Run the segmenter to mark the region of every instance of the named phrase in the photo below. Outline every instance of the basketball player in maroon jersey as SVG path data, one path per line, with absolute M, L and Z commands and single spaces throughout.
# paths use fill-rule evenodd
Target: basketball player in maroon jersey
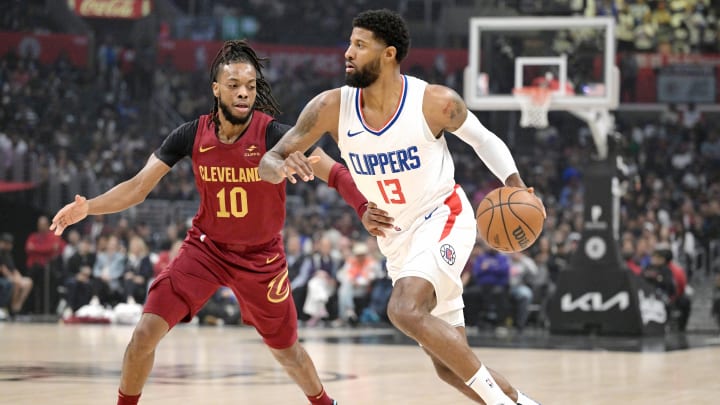
M 281 233 L 285 218 L 285 183 L 275 184 L 262 181 L 258 175 L 258 165 L 265 152 L 275 144 L 289 127 L 275 121 L 271 115 L 278 112 L 277 104 L 263 75 L 262 61 L 244 41 L 226 41 L 213 62 L 211 72 L 212 90 L 216 100 L 212 113 L 182 125 L 173 131 L 134 177 L 90 200 L 80 196 L 60 210 L 54 218 L 51 228 L 59 235 L 69 226 L 91 215 L 119 212 L 142 202 L 173 165 L 186 156 L 191 156 L 195 180 L 202 201 L 178 256 L 152 283 L 142 315 L 124 355 L 117 405 L 137 404 L 143 387 L 153 366 L 155 348 L 168 331 L 179 322 L 190 321 L 220 285 L 229 286 L 237 296 L 244 322 L 255 327 L 274 356 L 314 405 L 337 404 L 324 390 L 313 362 L 297 339 L 297 314 L 291 295 Z M 368 209 L 366 201 L 356 188 L 347 169 L 319 150 L 315 150 L 315 175 L 329 182 L 358 213 L 367 229 L 379 226 L 368 218 L 375 208 Z

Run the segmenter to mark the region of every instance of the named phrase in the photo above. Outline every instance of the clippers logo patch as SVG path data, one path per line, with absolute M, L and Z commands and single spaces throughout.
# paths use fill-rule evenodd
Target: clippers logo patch
M 455 250 L 452 246 L 448 244 L 445 244 L 441 246 L 440 251 L 441 256 L 444 261 L 450 265 L 454 265 L 456 258 L 456 254 Z

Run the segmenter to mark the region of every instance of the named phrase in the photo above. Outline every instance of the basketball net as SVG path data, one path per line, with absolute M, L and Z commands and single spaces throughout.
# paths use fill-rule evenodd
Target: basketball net
M 548 127 L 548 112 L 551 102 L 553 90 L 547 87 L 531 86 L 527 86 L 513 89 L 513 95 L 518 102 L 521 108 L 521 115 L 520 126 L 525 127 L 544 128 Z

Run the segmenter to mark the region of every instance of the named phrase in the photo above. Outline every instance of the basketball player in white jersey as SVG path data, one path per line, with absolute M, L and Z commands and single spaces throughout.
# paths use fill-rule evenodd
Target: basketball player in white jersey
M 489 405 L 538 405 L 535 401 L 518 392 L 499 374 L 486 368 L 469 347 L 465 334 L 460 274 L 468 259 L 476 239 L 476 224 L 473 210 L 463 190 L 455 183 L 453 162 L 443 134 L 447 130 L 472 146 L 491 171 L 508 186 L 525 187 L 508 148 L 499 138 L 485 128 L 466 107 L 461 97 L 451 89 L 401 74 L 400 63 L 408 52 L 409 34 L 405 23 L 399 15 L 387 10 L 361 12 L 353 21 L 353 29 L 346 54 L 346 86 L 321 93 L 306 105 L 295 126 L 262 158 L 259 170 L 262 179 L 274 183 L 287 179 L 295 184 L 294 173 L 305 182 L 313 178 L 313 167 L 303 153 L 325 133 L 329 133 L 336 141 L 357 186 L 369 201 L 368 211 L 372 219 L 384 225 L 372 230 L 387 261 L 388 271 L 394 283 L 387 314 L 396 327 L 419 343 L 431 357 L 440 378 L 477 402 Z

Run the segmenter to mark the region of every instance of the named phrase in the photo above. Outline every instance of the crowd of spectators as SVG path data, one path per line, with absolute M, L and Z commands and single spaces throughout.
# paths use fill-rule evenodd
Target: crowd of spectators
M 482 2 L 483 7 L 503 15 L 546 15 L 549 9 L 553 15 L 609 16 L 614 18 L 617 24 L 616 34 L 619 51 L 631 51 L 648 52 L 669 50 L 676 53 L 705 52 L 718 52 L 719 34 L 717 23 L 718 5 L 706 0 L 550 0 L 538 1 L 510 0 L 498 0 L 493 2 Z M 448 4 L 435 0 L 428 11 L 422 2 L 357 0 L 315 1 L 300 3 L 284 0 L 262 1 L 254 0 L 239 5 L 232 1 L 208 2 L 191 2 L 195 7 L 191 8 L 189 2 L 176 1 L 179 8 L 198 17 L 211 17 L 218 27 L 206 39 L 222 39 L 222 25 L 224 16 L 252 16 L 254 23 L 240 30 L 258 41 L 330 46 L 344 44 L 347 30 L 354 15 L 362 9 L 386 7 L 401 11 L 419 21 L 424 21 L 424 13 L 432 12 L 432 20 L 436 21 L 446 7 L 473 5 L 472 1 L 461 1 Z M 175 29 L 175 36 L 193 37 L 191 33 Z M 283 27 L 283 30 L 268 30 L 263 27 Z M 320 27 L 309 31 L 305 27 Z

